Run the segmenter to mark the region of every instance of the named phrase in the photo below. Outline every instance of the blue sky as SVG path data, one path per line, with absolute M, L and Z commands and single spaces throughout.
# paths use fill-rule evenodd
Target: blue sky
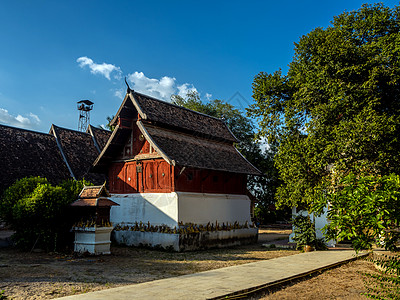
M 99 1 L 23 1 L 1 0 L 0 5 L 0 123 L 40 131 L 48 132 L 52 123 L 62 127 L 77 129 L 78 117 L 76 102 L 84 98 L 95 102 L 90 121 L 94 125 L 106 124 L 106 117 L 116 113 L 126 89 L 123 77 L 127 77 L 132 89 L 167 100 L 172 93 L 179 94 L 195 88 L 203 99 L 221 99 L 243 108 L 252 102 L 252 82 L 255 75 L 261 71 L 272 72 L 280 68 L 286 72 L 293 55 L 293 43 L 316 27 L 327 27 L 335 15 L 360 8 L 363 3 L 373 3 L 376 1 L 341 0 L 329 1 Z M 399 5 L 399 1 L 382 1 L 387 6 Z

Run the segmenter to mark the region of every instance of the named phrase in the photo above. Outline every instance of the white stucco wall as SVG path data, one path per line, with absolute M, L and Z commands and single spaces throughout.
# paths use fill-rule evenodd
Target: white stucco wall
M 236 221 L 243 225 L 246 221 L 250 223 L 251 221 L 250 208 L 251 202 L 247 195 L 212 194 L 177 192 L 178 198 L 178 220 L 184 223 L 207 224 L 208 222 L 213 223 L 217 221 L 220 223 L 234 223 Z
M 250 208 L 250 199 L 245 195 L 208 194 L 200 193 L 194 193 L 174 192 L 172 193 L 161 193 L 115 194 L 111 195 L 111 199 L 120 205 L 111 207 L 110 219 L 113 224 L 141 222 L 145 223 L 149 222 L 153 225 L 159 225 L 164 224 L 173 228 L 178 225 L 178 222 L 200 224 L 215 223 L 216 220 L 220 223 L 231 223 L 238 222 L 243 225 L 246 221 L 251 223 Z
M 113 224 L 141 222 L 145 223 L 149 222 L 153 225 L 160 225 L 165 224 L 172 228 L 178 225 L 178 197 L 176 193 L 139 193 L 135 194 L 115 194 L 111 195 L 111 200 L 119 204 L 121 206 L 112 206 L 110 214 L 110 220 Z

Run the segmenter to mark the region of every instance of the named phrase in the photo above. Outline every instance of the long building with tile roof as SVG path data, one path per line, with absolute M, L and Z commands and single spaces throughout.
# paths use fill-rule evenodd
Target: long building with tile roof
M 80 132 L 62 128 L 54 125 L 52 126 L 49 134 L 8 126 L 0 125 L 0 194 L 17 180 L 25 177 L 34 176 L 46 177 L 51 183 L 55 184 L 59 183 L 63 180 L 71 178 L 78 179 L 84 178 L 96 184 L 102 184 L 105 180 L 105 176 L 100 174 L 94 174 L 89 171 L 93 162 L 101 151 L 105 143 L 105 139 L 111 135 L 111 132 L 101 129 L 89 125 L 87 132 Z

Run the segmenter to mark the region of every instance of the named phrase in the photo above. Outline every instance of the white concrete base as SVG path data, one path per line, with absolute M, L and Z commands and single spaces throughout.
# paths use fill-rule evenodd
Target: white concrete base
M 97 255 L 100 254 L 110 254 L 110 243 L 111 245 L 110 236 L 111 232 L 113 229 L 113 227 L 74 227 L 73 230 L 75 233 L 74 251 L 79 253 L 83 253 L 88 252 L 88 253 Z
M 179 247 L 180 245 L 180 251 L 203 250 L 213 248 L 221 248 L 226 247 L 237 246 L 247 244 L 256 243 L 258 238 L 258 228 L 244 228 L 242 229 L 235 229 L 227 231 L 207 231 L 198 233 L 184 234 L 180 236 Z
M 143 246 L 155 248 L 162 248 L 167 250 L 182 251 L 187 251 L 227 247 L 238 245 L 254 243 L 257 241 L 258 233 L 258 228 L 245 228 L 243 229 L 235 229 L 227 231 L 206 231 L 197 233 L 179 234 L 174 234 L 154 232 L 148 232 L 124 230 L 116 231 L 113 232 L 113 238 L 117 243 L 132 246 Z
M 119 244 L 130 246 L 142 246 L 156 248 L 171 249 L 179 252 L 179 234 L 170 234 L 154 232 L 146 232 L 136 231 L 123 230 L 119 231 L 113 231 L 113 239 Z

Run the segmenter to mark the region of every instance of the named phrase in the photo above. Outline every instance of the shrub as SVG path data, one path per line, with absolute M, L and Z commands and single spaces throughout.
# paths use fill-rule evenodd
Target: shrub
M 326 238 L 337 240 L 347 239 L 351 241 L 353 246 L 357 251 L 363 249 L 370 249 L 374 243 L 380 244 L 389 250 L 396 250 L 396 243 L 399 239 L 399 233 L 397 230 L 400 224 L 400 208 L 399 204 L 400 194 L 400 176 L 393 174 L 385 176 L 376 175 L 361 177 L 351 173 L 341 181 L 337 192 L 326 195 L 330 205 L 328 216 L 331 222 L 326 227 Z
M 5 190 L 1 198 L 0 205 L 0 216 L 6 223 L 11 224 L 13 223 L 13 208 L 17 201 L 31 194 L 36 188 L 40 184 L 44 184 L 48 183 L 47 178 L 35 177 L 28 177 L 16 181 L 12 186 Z
M 9 188 L 5 192 L 0 203 L 0 215 L 12 229 L 16 232 L 13 236 L 16 245 L 24 249 L 28 249 L 35 246 L 43 248 L 47 250 L 55 250 L 60 249 L 65 246 L 69 241 L 69 231 L 72 226 L 73 219 L 69 212 L 69 204 L 73 202 L 77 197 L 84 184 L 90 184 L 84 180 L 80 181 L 69 180 L 62 183 L 58 186 L 52 186 L 45 178 L 35 177 L 30 177 L 19 180 Z
M 293 240 L 297 243 L 297 250 L 301 250 L 307 245 L 314 246 L 316 239 L 316 235 L 314 222 L 311 221 L 310 216 L 304 216 L 299 214 L 293 218 L 294 234 Z

